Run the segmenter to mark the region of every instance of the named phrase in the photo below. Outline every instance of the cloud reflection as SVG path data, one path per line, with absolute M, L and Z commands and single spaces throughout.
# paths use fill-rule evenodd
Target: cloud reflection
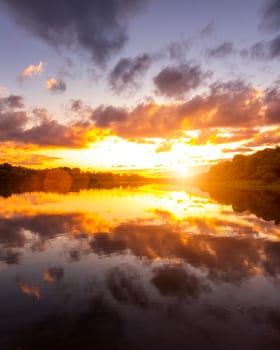
M 0 294 L 4 301 L 4 315 L 9 315 L 4 331 L 8 333 L 9 327 L 15 327 L 18 337 L 12 339 L 10 348 L 36 349 L 45 347 L 76 349 L 79 343 L 102 349 L 136 349 L 140 339 L 149 339 L 145 349 L 157 348 L 168 349 L 175 342 L 177 348 L 193 347 L 197 343 L 202 348 L 225 348 L 228 342 L 242 344 L 245 338 L 249 349 L 254 349 L 257 340 L 265 349 L 266 344 L 273 350 L 279 342 L 279 289 L 280 263 L 279 238 L 280 228 L 271 220 L 267 221 L 254 215 L 247 210 L 236 212 L 232 208 L 231 198 L 224 204 L 217 203 L 198 191 L 189 192 L 167 187 L 148 192 L 147 187 L 130 191 L 110 190 L 91 191 L 79 194 L 23 194 L 0 200 L 0 262 L 4 268 L 0 280 L 6 287 Z M 244 328 L 251 329 L 250 336 L 244 338 Z M 16 326 L 13 315 L 20 315 Z M 211 341 L 210 334 L 216 334 L 215 340 Z M 192 337 L 186 337 L 186 329 L 191 333 Z M 265 338 L 268 330 L 273 336 Z

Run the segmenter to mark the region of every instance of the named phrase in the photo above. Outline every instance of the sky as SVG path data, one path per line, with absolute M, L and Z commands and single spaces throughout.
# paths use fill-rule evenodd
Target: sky
M 280 144 L 280 0 L 171 0 L 47 0 L 0 0 L 0 162 L 38 168 L 65 166 L 102 170 L 121 171 L 125 170 L 160 174 L 171 170 L 186 175 L 196 174 L 223 159 L 231 158 L 238 153 L 249 154 L 265 147 L 274 147 Z

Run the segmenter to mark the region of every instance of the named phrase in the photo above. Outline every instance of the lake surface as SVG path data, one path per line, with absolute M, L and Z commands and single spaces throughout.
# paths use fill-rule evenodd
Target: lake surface
M 13 349 L 133 349 L 265 349 L 269 350 L 280 349 L 280 200 L 278 195 L 267 192 L 256 192 L 252 193 L 212 190 L 209 195 L 198 189 L 172 185 L 155 185 L 136 188 L 102 189 L 63 194 L 51 193 L 23 193 L 0 198 L 0 350 Z

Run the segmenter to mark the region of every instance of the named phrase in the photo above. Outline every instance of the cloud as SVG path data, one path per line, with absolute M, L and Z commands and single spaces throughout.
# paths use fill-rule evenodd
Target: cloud
M 71 100 L 70 103 L 70 110 L 73 112 L 77 112 L 81 111 L 84 107 L 84 105 L 83 101 L 79 99 L 74 99 L 76 100 Z
M 126 120 L 128 113 L 125 109 L 111 106 L 101 106 L 97 108 L 96 108 L 93 113 L 91 117 L 92 121 L 94 121 L 96 127 L 103 128 L 113 127 L 112 126 L 112 124 Z
M 7 97 L 1 97 L 0 100 L 0 110 L 5 109 L 12 109 L 23 108 L 24 106 L 23 99 L 21 96 L 12 94 Z
M 50 78 L 46 80 L 45 85 L 46 89 L 54 93 L 61 93 L 65 91 L 67 87 L 65 82 L 61 79 Z
M 41 295 L 41 291 L 39 286 L 37 284 L 29 285 L 20 278 L 18 277 L 17 276 L 16 281 L 17 285 L 24 294 L 28 296 L 32 296 L 38 299 L 40 299 Z
M 263 41 L 255 43 L 250 49 L 249 52 L 246 50 L 241 51 L 244 52 L 241 54 L 245 54 L 250 53 L 250 56 L 255 59 L 267 59 L 269 56 L 267 51 L 268 51 L 267 43 Z
M 280 29 L 280 4 L 279 0 L 266 0 L 263 10 L 261 28 L 262 29 L 273 32 L 278 33 L 273 39 L 265 41 L 258 42 L 251 47 L 250 53 L 253 58 L 262 59 L 274 59 L 280 57 L 280 37 L 279 33 Z
M 14 19 L 16 23 L 24 28 L 34 36 L 41 39 L 54 48 L 64 48 L 86 52 L 96 63 L 103 64 L 114 53 L 122 48 L 127 40 L 126 26 L 129 19 L 143 8 L 147 1 L 145 0 L 83 0 L 78 1 L 74 0 L 64 0 L 58 1 L 52 0 L 40 2 L 36 0 L 0 0 L 0 4 L 4 5 Z
M 140 84 L 140 80 L 148 69 L 151 63 L 151 56 L 147 54 L 143 54 L 138 56 L 134 58 L 123 58 L 120 60 L 118 62 L 110 73 L 109 76 L 109 82 L 110 86 L 114 92 L 119 94 L 125 91 L 137 88 Z
M 263 16 L 261 27 L 264 29 L 278 31 L 280 28 L 280 4 L 279 0 L 266 0 L 266 3 L 264 7 Z
M 49 115 L 46 109 L 34 109 L 32 113 L 26 111 L 23 107 L 22 97 L 13 95 L 6 97 L 0 98 L 0 142 L 19 142 L 23 144 L 34 144 L 39 146 L 66 147 L 83 147 L 90 142 L 94 142 L 107 135 L 114 135 L 129 140 L 145 140 L 153 138 L 173 138 L 188 137 L 187 132 L 193 130 L 200 131 L 196 137 L 191 136 L 190 144 L 217 144 L 251 140 L 265 126 L 273 127 L 280 125 L 280 92 L 275 86 L 263 91 L 259 91 L 251 85 L 241 80 L 233 80 L 233 81 L 213 83 L 208 90 L 201 95 L 196 95 L 189 99 L 175 103 L 161 104 L 151 101 L 140 103 L 131 108 L 127 108 L 110 105 L 102 105 L 94 109 L 80 100 L 72 100 L 69 106 L 70 112 L 74 113 L 75 121 L 64 123 L 59 122 Z M 159 151 L 171 146 L 166 144 L 160 146 Z
M 124 137 L 168 137 L 182 135 L 182 130 L 191 130 L 215 128 L 246 128 L 265 123 L 264 117 L 262 114 L 263 100 L 258 96 L 258 92 L 252 87 L 240 81 L 234 81 L 226 83 L 217 83 L 212 85 L 209 93 L 202 96 L 198 95 L 187 101 L 174 104 L 158 105 L 153 102 L 140 104 L 128 112 L 127 118 L 118 123 L 115 123 L 112 129 L 118 135 Z
M 209 92 L 202 95 L 198 95 L 184 102 L 173 104 L 167 104 L 159 105 L 153 102 L 145 103 L 137 105 L 134 109 L 127 111 L 127 117 L 120 121 L 113 124 L 111 130 L 121 137 L 177 137 L 188 130 L 202 130 L 223 128 L 233 130 L 234 134 L 227 138 L 223 136 L 224 140 L 219 140 L 220 136 L 216 136 L 216 142 L 221 143 L 226 141 L 231 142 L 237 141 L 241 138 L 252 137 L 254 133 L 258 133 L 257 124 L 258 128 L 263 126 L 278 125 L 279 123 L 280 94 L 277 89 L 270 89 L 261 92 L 250 85 L 240 80 L 212 84 Z
M 186 57 L 187 50 L 189 49 L 191 42 L 191 40 L 189 39 L 187 40 L 180 40 L 172 42 L 165 47 L 162 51 L 162 53 L 158 53 L 159 58 L 161 55 L 162 57 L 166 56 L 172 60 L 176 60 L 181 62 L 184 61 L 185 61 Z
M 70 113 L 74 114 L 74 119 L 78 118 L 79 119 L 83 119 L 85 122 L 90 121 L 91 124 L 91 120 L 93 111 L 92 107 L 84 102 L 80 99 L 73 99 L 69 101 L 67 108 L 68 109 Z
M 232 42 L 227 41 L 217 46 L 207 50 L 206 52 L 208 57 L 223 58 L 233 53 L 234 51 L 234 47 Z
M 212 138 L 212 143 L 217 144 L 229 143 L 250 140 L 252 137 L 260 132 L 258 128 L 244 127 L 246 128 L 230 128 L 228 131 L 228 135 L 224 135 L 218 131 L 216 135 Z
M 26 111 L 15 111 L 13 107 L 5 106 L 5 108 L 6 109 L 2 108 L 1 103 L 2 101 L 0 100 L 0 141 L 11 141 L 17 139 L 21 134 L 23 129 L 27 123 L 28 121 L 28 116 Z
M 157 93 L 163 96 L 170 98 L 181 99 L 190 91 L 199 87 L 202 83 L 210 74 L 209 72 L 204 73 L 198 65 L 183 64 L 176 66 L 168 66 L 161 70 L 159 74 L 155 76 L 153 80 L 156 87 Z
M 73 71 L 74 71 L 75 64 L 73 62 L 70 58 L 66 58 L 63 63 L 59 70 L 59 76 L 63 78 L 66 77 L 73 78 L 75 75 Z
M 51 267 L 53 268 L 48 268 L 44 273 L 43 277 L 44 281 L 48 283 L 52 283 L 56 281 L 62 280 L 64 276 L 64 269 L 60 267 Z
M 19 80 L 22 81 L 28 78 L 32 78 L 33 76 L 37 76 L 42 74 L 45 64 L 45 63 L 41 61 L 36 65 L 32 65 L 32 64 L 28 66 L 21 72 L 19 76 Z
M 85 146 L 87 142 L 95 140 L 93 129 L 93 125 L 88 121 L 77 120 L 67 124 L 62 124 L 50 117 L 47 111 L 43 109 L 34 109 L 32 113 L 29 113 L 24 109 L 23 100 L 21 96 L 12 95 L 4 98 L 0 98 L 0 142 L 6 142 L 10 141 L 22 144 L 33 144 L 39 146 L 80 148 Z M 30 126 L 28 125 L 35 119 L 37 120 L 37 124 Z M 91 136 L 87 135 L 89 131 L 91 131 Z
M 108 226 L 108 222 L 102 218 L 84 213 L 76 214 L 58 213 L 52 215 L 42 214 L 46 209 L 38 208 L 38 201 L 44 204 L 47 199 L 41 197 L 22 197 L 22 208 L 18 208 L 18 202 L 12 197 L 5 199 L 0 222 L 0 237 L 3 245 L 2 256 L 0 246 L 0 261 L 13 258 L 9 253 L 13 247 L 14 257 L 22 254 L 22 247 L 30 242 L 30 234 L 36 236 L 36 242 L 43 243 L 64 233 L 69 234 L 88 242 L 84 251 L 80 250 L 80 254 L 88 254 L 92 252 L 100 256 L 125 253 L 129 250 L 131 254 L 142 260 L 167 259 L 173 258 L 197 268 L 203 267 L 212 281 L 223 280 L 230 284 L 247 280 L 249 276 L 255 276 L 258 272 L 256 266 L 273 275 L 279 271 L 279 242 L 265 242 L 256 238 L 257 233 L 266 229 L 272 235 L 279 233 L 272 222 L 265 222 L 257 218 L 253 221 L 243 220 L 236 222 L 230 217 L 225 218 L 187 216 L 179 220 L 171 212 L 157 209 L 153 212 L 155 216 L 153 222 L 149 219 L 140 218 L 134 222 L 127 221 L 119 225 Z M 271 220 L 272 207 L 279 202 L 279 193 L 269 198 L 264 194 L 256 203 L 256 197 L 254 193 L 249 194 L 243 191 L 236 192 L 236 190 L 220 191 L 215 188 L 210 191 L 211 197 L 221 203 L 233 206 L 238 212 L 249 211 L 267 220 Z M 180 270 L 179 275 L 174 271 L 179 280 L 176 288 L 172 288 L 172 292 L 186 290 L 178 287 L 188 286 L 180 281 L 191 282 L 192 278 L 183 279 L 184 271 L 192 276 L 189 270 L 181 269 L 182 265 L 176 265 Z M 160 272 L 162 282 L 175 282 L 176 277 L 172 278 L 172 268 L 166 275 L 162 266 L 153 270 L 153 278 Z M 56 269 L 47 271 L 58 280 L 63 277 L 63 271 Z M 116 278 L 114 286 L 119 285 L 120 279 Z M 156 284 L 158 291 L 162 290 L 160 284 Z M 279 210 L 274 213 L 279 219 Z M 248 218 L 248 214 L 244 213 L 243 218 Z M 233 253 L 227 254 L 231 247 Z M 242 236 L 238 236 L 238 232 L 242 232 Z M 44 250 L 46 245 L 40 244 Z M 163 283 L 166 287 L 171 284 Z M 166 295 L 176 294 L 167 292 Z M 200 233 L 194 235 L 192 232 Z M 37 210 L 34 211 L 34 204 Z M 11 208 L 13 214 L 11 218 Z
M 141 281 L 140 277 L 134 269 L 129 268 L 124 271 L 119 268 L 113 268 L 110 272 L 107 278 L 107 286 L 111 293 L 113 298 L 117 301 L 123 303 L 140 307 L 142 308 L 147 307 L 148 303 L 148 296 L 145 290 L 139 280 Z
M 165 265 L 165 266 L 154 269 L 154 276 L 151 281 L 158 290 L 161 295 L 168 297 L 173 296 L 181 298 L 197 298 L 203 292 L 209 292 L 210 288 L 204 281 L 195 275 L 185 270 L 182 265 Z
M 46 163 L 50 163 L 57 160 L 62 158 L 40 154 L 30 153 L 35 151 L 32 147 L 28 148 L 21 147 L 22 152 L 16 154 L 15 158 L 15 144 L 7 142 L 1 144 L 0 157 L 0 163 L 9 163 L 16 166 L 39 166 L 46 165 Z
M 215 31 L 215 23 L 216 22 L 213 21 L 209 22 L 205 27 L 204 26 L 200 32 L 200 34 L 202 37 L 206 37 L 212 35 Z
M 3 86 L 0 86 L 0 96 L 1 96 L 9 94 L 9 89 Z
M 79 137 L 79 131 L 75 127 L 75 125 L 65 125 L 61 124 L 55 120 L 50 119 L 42 122 L 38 125 L 32 127 L 28 129 L 22 130 L 21 134 L 14 140 L 16 141 L 30 144 L 30 143 L 42 146 L 74 148 L 86 146 L 83 138 L 84 134 L 82 129 Z
M 264 99 L 264 103 L 266 106 L 265 117 L 266 115 L 266 121 L 269 123 L 276 124 L 280 123 L 280 89 L 276 88 L 269 88 L 271 89 L 267 89 L 265 95 Z
M 250 48 L 249 52 L 251 57 L 255 59 L 268 60 L 275 59 L 280 57 L 280 35 L 276 36 L 276 37 L 269 41 L 261 41 L 256 43 Z
M 240 153 L 244 154 L 245 153 L 252 152 L 253 150 L 252 148 L 246 147 L 236 147 L 238 148 L 227 149 L 229 148 L 222 149 L 222 152 L 225 153 Z
M 182 118 L 177 112 L 176 106 L 158 105 L 153 102 L 148 103 L 141 103 L 131 110 L 127 110 L 127 116 L 120 121 L 110 125 L 112 128 L 112 132 L 122 137 L 130 139 L 133 138 L 141 138 L 168 137 L 180 130 Z
M 249 142 L 244 145 L 247 147 L 259 147 L 257 146 L 266 147 L 271 146 L 280 145 L 280 128 L 275 129 L 271 130 L 259 134 L 255 134 L 253 139 Z
M 264 107 L 265 100 L 254 87 L 238 80 L 225 83 L 218 83 L 212 84 L 209 92 L 202 95 L 198 95 L 188 100 L 179 103 L 159 105 L 152 101 L 141 103 L 130 109 L 104 105 L 92 110 L 90 118 L 96 128 L 108 128 L 112 134 L 128 139 L 177 137 L 185 135 L 185 131 L 190 130 L 202 130 L 220 128 L 237 128 L 241 129 L 248 128 L 252 129 L 256 125 L 264 125 L 269 123 Z M 78 108 L 83 108 L 83 104 L 80 101 L 76 103 Z
M 173 147 L 172 143 L 169 142 L 165 142 L 161 144 L 155 151 L 157 153 L 159 153 L 168 152 L 172 150 L 172 145 Z

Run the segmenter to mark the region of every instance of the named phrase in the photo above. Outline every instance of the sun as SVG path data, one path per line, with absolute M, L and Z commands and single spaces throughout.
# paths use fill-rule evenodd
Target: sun
M 189 172 L 188 165 L 184 163 L 179 162 L 173 165 L 173 169 L 178 175 L 179 176 L 187 176 Z

